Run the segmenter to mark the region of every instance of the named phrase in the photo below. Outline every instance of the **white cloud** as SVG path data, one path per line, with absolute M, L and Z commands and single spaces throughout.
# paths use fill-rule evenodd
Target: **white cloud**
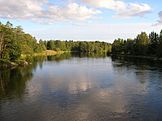
M 151 11 L 151 7 L 147 4 L 143 3 L 127 3 L 121 0 L 82 0 L 82 1 L 91 5 L 99 8 L 103 8 L 110 9 L 116 11 L 116 16 L 121 17 L 125 17 L 127 18 L 135 16 L 142 16 L 147 13 Z
M 41 14 L 42 10 L 42 6 L 47 3 L 47 0 L 41 0 L 41 3 L 40 0 L 25 0 L 27 1 L 21 0 L 0 0 L 0 6 L 1 4 L 0 11 L 0 17 L 3 18 L 7 18 L 11 19 L 13 18 L 20 19 L 24 19 L 32 17 L 32 18 L 37 15 Z
M 92 16 L 101 12 L 93 9 L 90 9 L 85 6 L 81 6 L 76 3 L 71 3 L 69 4 L 64 8 L 63 9 L 58 7 L 59 6 L 52 6 L 54 5 L 49 6 L 47 16 L 49 19 L 56 18 L 54 19 L 70 20 L 84 20 L 94 17 Z
M 100 13 L 99 11 L 89 8 L 85 6 L 81 6 L 76 3 L 70 3 L 66 6 L 62 6 L 62 7 L 55 5 L 51 4 L 48 0 L 0 0 L 0 6 L 1 4 L 0 11 L 0 18 L 13 19 L 25 19 L 32 20 L 38 22 L 54 22 L 58 20 L 84 20 L 89 19 L 93 17 L 93 15 Z

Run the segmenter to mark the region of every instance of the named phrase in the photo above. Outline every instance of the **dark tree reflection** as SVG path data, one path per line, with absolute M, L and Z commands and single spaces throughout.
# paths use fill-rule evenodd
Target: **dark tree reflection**
M 30 63 L 33 63 L 29 65 L 24 67 L 20 67 L 12 69 L 1 69 L 0 72 L 0 99 L 7 98 L 5 97 L 10 98 L 16 97 L 21 98 L 25 92 L 26 84 L 27 81 L 32 79 L 33 75 L 33 70 L 35 70 L 37 66 L 42 67 L 42 64 L 45 59 L 45 57 L 38 57 L 34 58 L 30 58 Z

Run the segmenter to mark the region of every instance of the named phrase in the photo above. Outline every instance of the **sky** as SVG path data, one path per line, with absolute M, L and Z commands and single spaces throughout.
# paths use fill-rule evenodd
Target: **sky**
M 38 39 L 48 40 L 52 39 L 65 40 L 93 41 L 100 41 L 113 42 L 117 38 L 124 38 L 122 39 L 131 38 L 135 38 L 137 34 L 144 31 L 148 33 L 154 31 L 159 33 L 162 28 L 162 7 L 161 9 L 162 1 L 160 0 L 135 0 L 137 1 L 131 0 L 0 0 L 0 22 L 5 23 L 9 21 L 15 26 L 22 26 L 25 32 L 29 33 L 34 36 Z

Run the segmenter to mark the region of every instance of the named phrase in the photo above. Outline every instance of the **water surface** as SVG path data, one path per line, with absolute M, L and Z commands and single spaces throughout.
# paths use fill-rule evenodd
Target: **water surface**
M 126 59 L 126 60 L 102 56 L 98 57 L 94 56 L 89 57 L 75 56 L 75 57 L 68 55 L 45 57 L 38 57 L 33 59 L 33 64 L 26 67 L 21 67 L 10 70 L 0 70 L 0 121 L 162 121 L 162 66 L 158 63 L 139 60 Z

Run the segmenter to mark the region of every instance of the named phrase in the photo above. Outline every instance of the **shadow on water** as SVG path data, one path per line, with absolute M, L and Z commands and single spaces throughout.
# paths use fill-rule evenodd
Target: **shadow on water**
M 127 57 L 122 57 L 112 56 L 112 60 L 114 63 L 113 62 L 114 66 L 118 67 L 117 66 L 121 67 L 119 66 L 125 66 L 127 67 L 134 66 L 138 69 L 148 69 L 152 70 L 156 69 L 156 70 L 158 69 L 162 71 L 162 64 L 161 62 L 147 59 L 144 59 L 140 58 L 142 59 L 137 58 Z
M 65 52 L 65 53 L 58 55 L 51 56 L 47 56 L 47 61 L 54 61 L 59 62 L 65 60 L 70 59 L 74 57 L 79 58 L 87 58 L 85 57 L 90 58 L 103 58 L 107 57 L 107 54 L 105 53 L 87 53 L 73 52 Z
M 84 53 L 74 52 L 70 54 L 74 57 L 85 58 L 83 57 L 94 58 L 103 58 L 107 57 L 107 53 Z
M 119 74 L 125 74 L 125 76 L 130 77 L 135 75 L 137 81 L 138 80 L 141 84 L 148 83 L 149 81 L 150 85 L 151 86 L 155 85 L 153 86 L 159 87 L 160 90 L 162 86 L 162 80 L 159 80 L 159 78 L 162 78 L 162 63 L 157 61 L 145 59 L 134 58 L 128 57 L 122 57 L 112 56 L 112 61 L 113 69 Z
M 52 56 L 47 56 L 47 61 L 54 61 L 59 62 L 63 60 L 72 58 L 72 54 L 69 52 L 67 52 L 65 53 Z
M 26 84 L 27 81 L 32 79 L 33 75 L 33 71 L 37 68 L 38 65 L 41 69 L 42 67 L 43 62 L 45 59 L 45 57 L 37 57 L 35 58 L 28 58 L 28 61 L 33 64 L 31 64 L 27 66 L 23 67 L 19 67 L 12 69 L 1 69 L 0 72 L 0 99 L 11 98 L 21 98 L 25 92 Z

